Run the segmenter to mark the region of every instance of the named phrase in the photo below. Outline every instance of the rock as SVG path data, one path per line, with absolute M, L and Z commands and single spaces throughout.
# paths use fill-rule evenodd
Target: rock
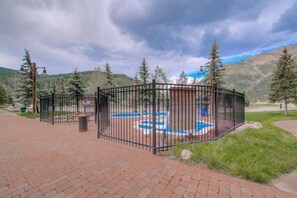
M 186 149 L 183 149 L 181 153 L 181 157 L 183 160 L 187 160 L 190 159 L 192 152 Z
M 259 129 L 263 127 L 261 123 L 257 122 L 252 122 L 253 121 L 249 122 L 245 122 L 245 124 L 237 128 L 234 132 L 238 132 L 243 130 L 247 128 L 252 128 Z

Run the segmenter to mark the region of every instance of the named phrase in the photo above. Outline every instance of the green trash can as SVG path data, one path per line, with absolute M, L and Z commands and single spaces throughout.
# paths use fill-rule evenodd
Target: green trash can
M 26 113 L 26 107 L 21 107 L 20 110 L 21 113 Z

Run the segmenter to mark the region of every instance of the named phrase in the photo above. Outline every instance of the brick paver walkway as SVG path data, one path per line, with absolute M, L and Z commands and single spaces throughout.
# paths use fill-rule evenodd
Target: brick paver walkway
M 25 118 L 0 110 L 0 197 L 102 197 L 207 197 L 294 197 L 295 195 L 283 192 L 277 189 L 239 179 L 206 169 L 197 165 L 189 165 L 157 156 L 153 156 L 151 153 L 124 145 L 101 139 L 96 139 L 95 126 L 91 125 L 89 133 L 78 133 L 77 125 L 62 125 L 54 126 Z

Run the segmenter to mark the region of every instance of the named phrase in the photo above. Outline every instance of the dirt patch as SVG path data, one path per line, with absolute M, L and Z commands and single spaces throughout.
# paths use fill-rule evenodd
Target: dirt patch
M 252 128 L 259 129 L 263 127 L 261 123 L 257 122 L 249 121 L 250 122 L 245 122 L 242 126 L 238 127 L 235 131 L 232 132 L 234 133 L 242 131 L 248 128 Z

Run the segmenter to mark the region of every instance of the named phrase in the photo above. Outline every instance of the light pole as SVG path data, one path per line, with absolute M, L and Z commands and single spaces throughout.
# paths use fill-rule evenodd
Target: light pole
M 37 69 L 41 68 L 43 69 L 43 73 L 41 74 L 46 75 L 46 67 L 36 67 L 36 63 L 32 63 L 31 65 L 32 79 L 32 101 L 33 109 L 32 111 L 33 115 L 33 119 L 37 118 L 36 117 L 36 105 L 37 107 L 36 102 L 36 79 Z M 24 68 L 22 66 L 20 70 L 22 72 L 26 72 Z

